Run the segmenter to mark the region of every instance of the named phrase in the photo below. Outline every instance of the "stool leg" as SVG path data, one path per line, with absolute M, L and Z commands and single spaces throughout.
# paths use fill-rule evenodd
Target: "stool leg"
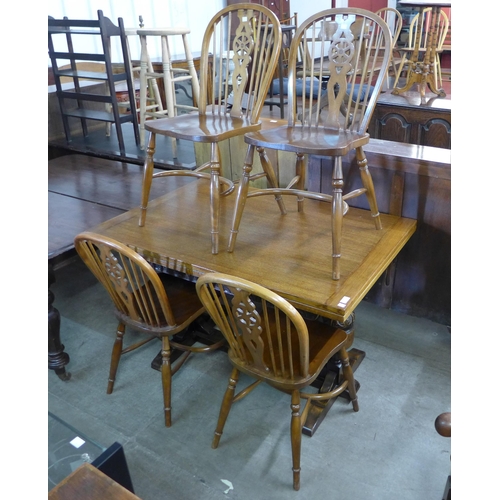
M 162 54 L 162 60 L 165 94 L 168 117 L 173 117 L 176 115 L 174 82 L 172 80 L 172 71 L 170 53 L 167 36 L 161 36 Z M 177 146 L 176 139 L 172 137 L 172 150 L 173 158 L 177 158 Z
M 147 75 L 148 69 L 148 57 L 146 36 L 140 35 L 141 50 L 140 71 L 140 108 L 139 112 L 140 126 L 140 147 L 142 151 L 145 146 L 145 125 L 147 102 L 147 93 L 148 79 Z

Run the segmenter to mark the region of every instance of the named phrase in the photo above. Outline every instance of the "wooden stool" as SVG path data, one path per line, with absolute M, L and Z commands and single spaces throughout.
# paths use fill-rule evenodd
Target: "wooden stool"
M 192 55 L 187 37 L 191 31 L 186 28 L 145 28 L 136 30 L 141 42 L 140 96 L 140 141 L 141 149 L 145 148 L 145 123 L 146 117 L 161 118 L 166 116 L 172 117 L 177 115 L 177 109 L 198 110 L 194 105 L 198 103 L 199 93 L 199 85 L 198 76 L 195 70 Z M 162 72 L 154 72 L 147 48 L 147 36 L 161 36 Z M 188 69 L 178 68 L 173 67 L 170 47 L 168 38 L 174 36 L 181 36 L 184 49 L 184 54 Z M 175 84 L 182 81 L 191 81 L 193 96 L 193 106 L 177 104 L 175 97 Z M 166 106 L 166 110 L 157 92 L 158 88 L 156 83 L 156 78 L 163 78 Z M 146 95 L 149 81 L 153 81 L 153 96 Z M 172 138 L 173 157 L 177 158 L 176 139 Z

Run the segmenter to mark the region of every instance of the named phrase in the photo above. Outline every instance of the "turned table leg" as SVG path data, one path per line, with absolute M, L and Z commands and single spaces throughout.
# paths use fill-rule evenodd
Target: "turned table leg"
M 68 354 L 64 352 L 64 346 L 60 340 L 60 313 L 53 305 L 54 299 L 54 295 L 50 288 L 50 287 L 55 281 L 54 273 L 51 265 L 49 263 L 49 271 L 48 275 L 49 279 L 48 302 L 48 368 L 55 371 L 55 372 L 61 380 L 66 381 L 70 379 L 71 375 L 70 373 L 66 372 L 65 367 L 69 362 L 70 359 Z
M 312 437 L 333 404 L 337 398 L 332 398 L 325 401 L 312 401 L 311 406 L 302 430 L 303 434 Z M 324 369 L 324 377 L 321 376 L 317 378 L 323 380 L 318 392 L 328 392 L 332 390 L 340 383 L 340 379 L 342 364 L 338 356 L 334 356 L 327 364 Z M 354 373 L 366 355 L 365 352 L 351 347 L 354 340 L 354 314 L 352 314 L 345 323 L 337 323 L 337 327 L 342 329 L 349 334 L 349 338 L 347 346 L 351 367 Z M 350 400 L 349 393 L 347 389 L 338 396 Z M 358 381 L 355 381 L 356 392 L 360 386 Z

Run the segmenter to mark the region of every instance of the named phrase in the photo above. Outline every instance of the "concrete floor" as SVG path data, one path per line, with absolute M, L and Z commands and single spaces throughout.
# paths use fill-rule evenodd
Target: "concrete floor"
M 358 413 L 343 399 L 337 400 L 313 438 L 304 436 L 302 441 L 301 490 L 293 492 L 289 435 L 290 408 L 288 396 L 264 385 L 233 407 L 218 449 L 213 451 L 211 444 L 220 404 L 231 369 L 225 352 L 194 355 L 174 377 L 172 402 L 173 426 L 164 428 L 160 373 L 149 366 L 159 350 L 159 342 L 153 342 L 122 358 L 113 395 L 106 395 L 107 376 L 116 323 L 108 295 L 79 259 L 75 259 L 56 271 L 55 304 L 61 314 L 61 338 L 71 359 L 67 368 L 72 378 L 65 383 L 50 371 L 48 379 L 48 410 L 106 447 L 117 441 L 123 445 L 136 494 L 143 500 L 181 499 L 186 500 L 234 499 L 238 500 L 324 498 L 344 500 L 440 500 L 450 471 L 450 440 L 437 434 L 434 427 L 435 417 L 450 409 L 450 334 L 447 327 L 426 320 L 403 315 L 363 302 L 356 312 L 356 337 L 353 346 L 367 353 L 355 376 L 360 383 Z

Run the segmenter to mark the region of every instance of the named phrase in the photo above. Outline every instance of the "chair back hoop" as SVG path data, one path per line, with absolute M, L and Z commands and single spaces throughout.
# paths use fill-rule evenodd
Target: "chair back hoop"
M 278 61 L 282 37 L 280 24 L 276 15 L 268 8 L 258 4 L 242 3 L 228 6 L 217 13 L 209 23 L 203 38 L 200 65 L 200 91 L 199 114 L 229 114 L 234 117 L 248 117 L 252 123 L 257 123 L 273 77 Z
M 422 34 L 419 48 L 424 50 L 427 46 L 429 34 L 432 32 L 431 23 L 435 23 L 434 29 L 435 31 L 435 36 L 437 37 L 436 50 L 441 52 L 449 27 L 449 19 L 445 11 L 441 10 L 439 16 L 435 19 L 432 18 L 432 7 L 427 7 L 421 12 L 422 16 L 418 13 L 412 20 L 410 24 L 408 40 L 408 48 L 414 48 L 414 46 L 416 39 L 417 30 L 420 29 Z
M 349 131 L 359 133 L 365 133 L 386 76 L 391 55 L 392 37 L 387 24 L 380 16 L 367 10 L 352 8 L 336 8 L 322 11 L 306 19 L 298 28 L 293 38 L 290 51 L 288 89 L 288 126 L 315 127 L 321 125 L 337 131 Z
M 75 237 L 75 249 L 90 270 L 108 292 L 118 312 L 127 317 L 139 326 L 158 328 L 175 325 L 175 320 L 166 291 L 159 277 L 150 264 L 141 256 L 129 247 L 113 239 L 90 232 L 84 232 Z
M 309 338 L 306 324 L 299 312 L 284 298 L 264 287 L 246 280 L 221 273 L 208 273 L 198 279 L 196 287 L 201 302 L 226 339 L 230 347 L 230 358 L 239 368 L 260 378 L 279 383 L 293 383 L 307 376 L 309 368 Z
M 392 48 L 394 49 L 400 35 L 403 23 L 403 18 L 400 12 L 396 9 L 388 7 L 384 7 L 375 12 L 385 21 L 389 28 L 392 36 Z

